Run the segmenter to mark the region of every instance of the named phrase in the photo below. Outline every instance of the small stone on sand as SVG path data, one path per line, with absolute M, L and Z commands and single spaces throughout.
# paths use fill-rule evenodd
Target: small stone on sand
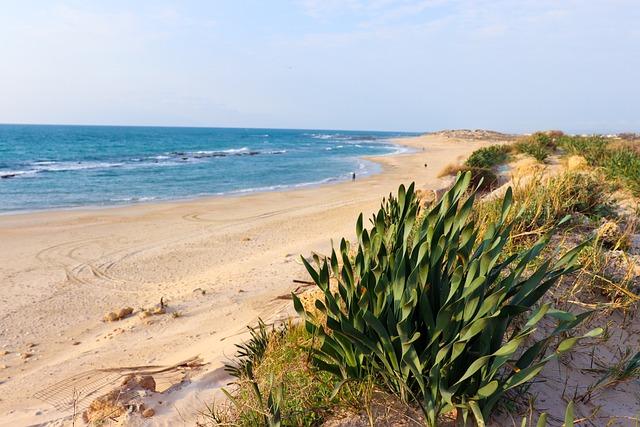
M 132 314 L 134 310 L 130 307 L 126 307 L 126 308 L 121 309 L 118 314 L 119 319 L 121 319 L 127 316 Z
M 150 317 L 151 315 L 151 313 L 147 310 L 143 310 L 139 312 L 138 311 L 138 316 L 140 319 L 144 319 Z
M 105 320 L 108 322 L 114 322 L 119 320 L 119 318 L 117 314 L 113 312 L 109 312 L 105 314 Z

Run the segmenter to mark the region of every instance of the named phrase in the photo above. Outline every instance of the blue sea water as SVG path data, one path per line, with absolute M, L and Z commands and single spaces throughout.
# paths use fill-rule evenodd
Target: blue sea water
M 0 125 L 0 214 L 63 208 L 116 206 L 154 201 L 167 201 L 242 194 L 314 186 L 350 179 L 354 171 L 359 179 L 381 171 L 375 163 L 363 160 L 362 156 L 395 154 L 407 150 L 391 143 L 389 139 L 417 135 L 413 133 L 309 130 L 93 126 Z

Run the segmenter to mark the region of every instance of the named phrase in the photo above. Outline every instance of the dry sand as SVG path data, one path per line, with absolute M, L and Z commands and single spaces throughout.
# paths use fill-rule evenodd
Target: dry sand
M 290 309 L 290 302 L 278 298 L 299 286 L 292 281 L 308 279 L 298 256 L 330 251 L 329 239 L 355 238 L 355 221 L 361 211 L 367 217 L 379 208 L 382 197 L 396 191 L 399 184 L 415 181 L 419 187 L 436 188 L 446 185 L 435 177 L 445 165 L 464 158 L 474 150 L 490 144 L 487 140 L 451 139 L 441 133 L 398 141 L 417 149 L 416 153 L 374 158 L 384 166 L 384 172 L 370 178 L 310 189 L 226 198 L 93 210 L 76 210 L 0 216 L 0 415 L 1 426 L 52 425 L 73 425 L 73 387 L 80 387 L 78 374 L 86 372 L 107 383 L 111 378 L 91 370 L 132 366 L 171 365 L 198 355 L 205 365 L 191 373 L 191 380 L 164 393 L 155 393 L 144 400 L 156 413 L 144 426 L 194 425 L 194 420 L 228 380 L 220 368 L 235 352 L 234 344 L 246 339 L 247 325 L 255 325 L 259 317 L 269 319 Z M 117 322 L 104 322 L 104 313 L 132 306 L 134 313 Z M 160 303 L 161 297 L 168 305 L 166 314 L 141 318 L 137 313 Z M 34 397 L 41 391 L 52 391 L 47 401 Z M 66 386 L 52 390 L 57 383 Z

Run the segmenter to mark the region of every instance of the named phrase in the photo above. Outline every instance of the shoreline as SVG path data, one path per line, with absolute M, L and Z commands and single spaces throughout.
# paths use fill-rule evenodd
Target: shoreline
M 315 181 L 292 184 L 274 185 L 270 187 L 238 190 L 211 194 L 166 198 L 159 197 L 148 200 L 136 201 L 109 202 L 99 205 L 88 205 L 53 207 L 31 210 L 27 209 L 4 212 L 0 211 L 0 217 L 18 215 L 25 215 L 50 212 L 79 211 L 96 211 L 106 209 L 126 208 L 139 206 L 159 204 L 191 203 L 210 199 L 244 197 L 248 195 L 277 192 L 286 192 L 328 186 L 351 181 L 349 177 L 342 178 L 338 176 Z M 406 145 L 401 141 L 420 137 L 421 136 L 384 139 L 379 141 L 390 143 L 398 147 L 397 152 L 368 156 L 357 157 L 356 161 L 370 163 L 367 171 L 365 177 L 369 177 L 384 173 L 384 167 L 375 159 L 391 156 L 410 154 L 416 149 L 410 145 Z
M 0 216 L 0 297 L 4 339 L 0 361 L 5 379 L 0 384 L 0 418 L 10 425 L 35 424 L 68 418 L 72 415 L 32 396 L 37 393 L 82 371 L 128 366 L 171 365 L 198 355 L 205 364 L 188 384 L 169 394 L 155 394 L 147 404 L 157 412 L 148 425 L 169 425 L 181 421 L 180 414 L 196 415 L 210 402 L 216 388 L 225 384 L 219 369 L 235 352 L 235 344 L 247 338 L 247 326 L 285 311 L 291 302 L 279 298 L 297 287 L 293 280 L 305 280 L 307 273 L 297 257 L 330 251 L 330 240 L 354 239 L 356 219 L 361 212 L 367 218 L 379 208 L 382 198 L 396 192 L 399 185 L 415 181 L 417 188 L 437 187 L 443 183 L 435 177 L 443 167 L 492 142 L 475 140 L 453 141 L 439 135 L 427 135 L 393 141 L 417 149 L 412 153 L 364 158 L 379 163 L 384 171 L 370 177 L 310 188 L 176 202 L 156 203 L 91 210 L 86 209 L 38 212 Z M 105 312 L 134 307 L 134 314 L 112 324 L 103 320 Z M 162 300 L 168 303 L 168 314 L 139 318 L 140 308 L 155 307 Z

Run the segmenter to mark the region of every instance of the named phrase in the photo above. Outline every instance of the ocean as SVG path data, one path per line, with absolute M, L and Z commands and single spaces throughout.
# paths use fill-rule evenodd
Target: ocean
M 390 139 L 419 135 L 414 133 L 390 132 L 265 129 L 95 126 L 28 125 L 0 125 L 0 214 L 28 212 L 57 209 L 108 207 L 142 203 L 228 196 L 322 185 L 351 179 L 354 172 L 359 179 L 380 172 L 380 167 L 373 162 L 362 160 L 363 156 L 387 155 L 408 152 L 408 148 L 394 145 Z

